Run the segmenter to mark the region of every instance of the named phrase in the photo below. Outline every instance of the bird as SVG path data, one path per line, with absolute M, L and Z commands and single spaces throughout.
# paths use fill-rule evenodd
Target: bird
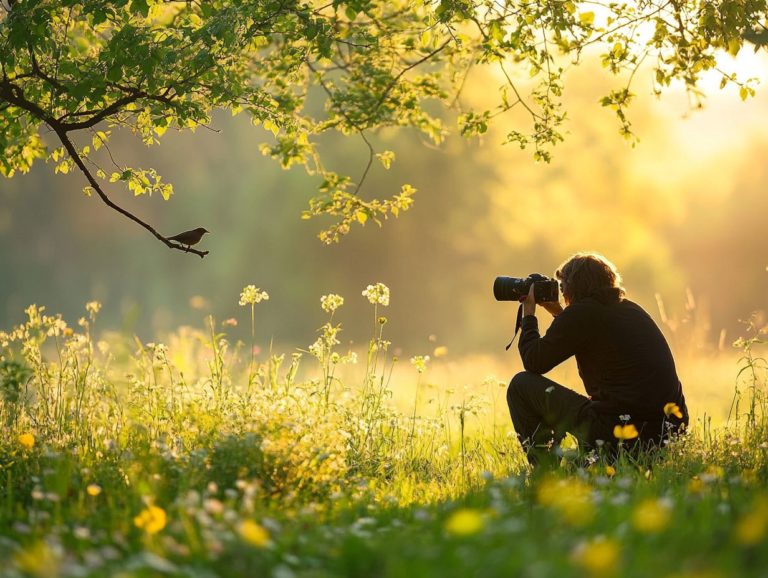
M 167 238 L 170 241 L 175 241 L 185 246 L 189 249 L 191 246 L 197 244 L 205 234 L 210 232 L 202 227 L 200 227 L 195 229 L 189 230 Z

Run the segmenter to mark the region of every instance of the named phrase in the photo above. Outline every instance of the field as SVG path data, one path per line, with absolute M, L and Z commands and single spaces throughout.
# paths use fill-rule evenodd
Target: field
M 695 331 L 670 333 L 692 415 L 690 432 L 656 455 L 634 456 L 622 450 L 616 463 L 567 443 L 556 449 L 559 465 L 530 470 L 512 432 L 505 404 L 506 383 L 519 366 L 517 357 L 455 359 L 439 344 L 429 354 L 396 361 L 386 333 L 389 289 L 377 283 L 363 293 L 371 304 L 371 337 L 366 351 L 339 350 L 343 298 L 325 295 L 320 302 L 329 319 L 305 351 L 256 353 L 258 304 L 269 296 L 252 286 L 243 290 L 241 324 L 251 328 L 251 343 L 232 343 L 225 332 L 239 320 L 213 320 L 198 328 L 183 327 L 151 344 L 98 326 L 99 302 L 88 303 L 83 318 L 70 326 L 60 317 L 32 305 L 26 323 L 1 335 L 0 414 L 6 433 L 0 443 L 0 576 L 271 576 L 275 578 L 338 576 L 670 577 L 743 577 L 768 575 L 768 423 L 765 405 L 766 369 L 760 350 L 764 333 L 756 319 L 732 350 L 697 347 Z M 554 377 L 575 386 L 576 373 L 569 365 Z

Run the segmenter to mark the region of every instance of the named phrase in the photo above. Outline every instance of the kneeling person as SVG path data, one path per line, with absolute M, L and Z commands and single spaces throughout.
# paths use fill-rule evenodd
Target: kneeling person
M 633 425 L 639 434 L 636 440 L 645 445 L 659 445 L 669 434 L 688 426 L 688 415 L 685 400 L 670 349 L 658 326 L 640 306 L 625 298 L 620 276 L 614 265 L 602 256 L 594 253 L 579 253 L 566 260 L 556 271 L 565 303 L 564 309 L 559 303 L 540 303 L 555 318 L 544 336 L 539 333 L 533 285 L 524 300 L 519 349 L 525 371 L 514 376 L 508 388 L 507 401 L 515 430 L 533 464 L 542 448 L 558 442 L 567 430 L 589 447 L 616 442 L 615 431 L 634 437 Z M 543 376 L 571 356 L 575 356 L 588 398 Z

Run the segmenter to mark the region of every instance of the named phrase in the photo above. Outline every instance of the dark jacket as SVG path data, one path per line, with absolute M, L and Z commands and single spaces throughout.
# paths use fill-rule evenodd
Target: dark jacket
M 660 421 L 664 419 L 664 405 L 670 402 L 676 403 L 684 416 L 683 422 L 687 424 L 688 417 L 681 385 L 670 349 L 661 331 L 648 314 L 638 305 L 625 299 L 604 303 L 590 297 L 568 305 L 554 320 L 544 336 L 540 337 L 536 316 L 526 316 L 522 320 L 519 348 L 524 367 L 528 371 L 543 375 L 574 354 L 587 394 L 594 400 L 592 406 L 596 412 L 613 415 L 629 414 L 633 420 Z

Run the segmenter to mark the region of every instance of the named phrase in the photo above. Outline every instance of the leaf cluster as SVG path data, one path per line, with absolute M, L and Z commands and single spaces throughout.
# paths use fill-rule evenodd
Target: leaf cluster
M 78 168 L 87 180 L 86 193 L 96 193 L 107 205 L 143 226 L 169 247 L 180 249 L 150 225 L 113 202 L 105 190 L 112 183 L 123 183 L 136 195 L 158 193 L 168 200 L 173 190 L 154 170 L 126 167 L 111 152 L 109 142 L 112 129 L 128 130 L 148 146 L 156 145 L 167 131 L 208 127 L 215 109 L 244 113 L 275 136 L 261 150 L 287 168 L 297 163 L 323 182 L 304 217 L 331 217 L 333 224 L 319 235 L 325 241 L 337 241 L 355 223 L 377 222 L 410 207 L 412 188 L 384 200 L 366 199 L 362 186 L 377 155 L 368 134 L 389 127 L 408 127 L 432 142 L 439 143 L 449 130 L 443 109 L 455 108 L 459 134 L 469 137 L 482 135 L 499 116 L 518 110 L 504 140 L 532 150 L 536 160 L 548 161 L 562 136 L 564 73 L 587 54 L 597 51 L 606 70 L 622 81 L 601 102 L 615 111 L 623 136 L 634 138 L 628 114 L 634 76 L 644 62 L 652 68 L 656 93 L 681 80 L 698 105 L 701 101 L 700 78 L 707 70 L 719 71 L 723 86 L 736 83 L 742 100 L 754 94 L 754 80 L 743 81 L 718 66 L 719 53 L 737 54 L 747 41 L 757 49 L 767 44 L 765 0 L 646 0 L 628 3 L 551 0 L 540 2 L 481 0 L 406 1 L 402 0 L 131 0 L 80 2 L 69 0 L 19 0 L 0 7 L 0 173 L 7 177 L 29 170 L 38 158 L 53 162 L 58 173 Z M 319 136 L 332 131 L 360 137 L 369 158 L 362 175 L 354 182 L 323 166 Z M 477 67 L 494 67 L 500 80 L 496 105 L 488 110 L 474 110 L 463 103 L 460 95 Z M 50 148 L 43 137 L 50 130 L 58 140 Z

